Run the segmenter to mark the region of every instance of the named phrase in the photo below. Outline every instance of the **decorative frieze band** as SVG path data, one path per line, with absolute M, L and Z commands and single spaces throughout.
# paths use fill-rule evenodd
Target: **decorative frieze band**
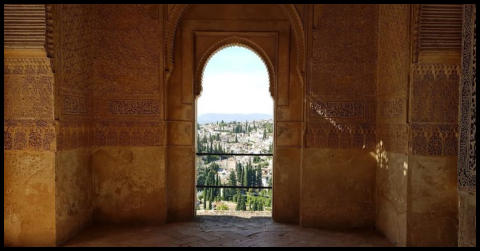
M 50 68 L 50 63 L 48 58 L 44 57 L 18 58 L 20 57 L 4 57 L 4 75 L 42 75 L 51 74 L 52 72 Z
M 145 99 L 143 100 L 109 100 L 109 112 L 114 115 L 151 115 L 160 114 L 160 100 Z
M 344 123 L 349 123 L 350 121 L 363 122 L 375 121 L 375 103 L 365 100 L 334 100 L 323 98 L 316 97 L 316 95 L 311 94 L 309 97 L 309 115 L 310 119 L 315 121 L 322 120 L 326 120 L 335 123 L 339 122 Z
M 457 154 L 458 134 L 458 125 L 426 125 L 412 124 L 409 137 L 411 144 L 410 150 L 412 154 L 420 155 L 435 156 L 453 156 Z
M 66 150 L 80 147 L 97 146 L 161 146 L 165 145 L 165 124 L 156 122 L 123 122 L 101 121 L 91 125 L 86 124 L 82 125 L 73 125 L 75 124 L 61 126 L 59 130 L 58 141 L 58 150 Z
M 4 150 L 23 150 L 46 151 L 55 151 L 55 139 L 56 135 L 55 130 L 55 126 L 53 121 L 37 120 L 4 120 Z
M 408 153 L 408 124 L 381 124 L 377 125 L 376 132 L 377 143 L 381 143 L 385 151 L 389 152 L 402 153 Z
M 460 74 L 460 65 L 426 64 L 415 64 L 413 71 L 411 109 L 412 107 L 411 118 L 412 122 L 425 122 L 448 123 L 456 123 L 458 120 L 458 89 Z
M 307 125 L 306 144 L 307 147 L 332 148 L 343 148 L 366 149 L 373 149 L 376 143 L 375 130 L 374 125 L 366 124 L 334 124 L 336 125 L 325 123 L 310 123 Z

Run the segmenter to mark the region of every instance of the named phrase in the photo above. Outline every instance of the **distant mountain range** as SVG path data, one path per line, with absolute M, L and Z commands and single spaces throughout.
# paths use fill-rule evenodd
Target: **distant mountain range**
M 206 114 L 200 115 L 198 118 L 198 123 L 208 123 L 220 121 L 229 122 L 235 121 L 242 122 L 247 121 L 260 120 L 273 119 L 273 115 L 256 113 L 248 114 L 226 114 L 212 113 L 208 113 Z

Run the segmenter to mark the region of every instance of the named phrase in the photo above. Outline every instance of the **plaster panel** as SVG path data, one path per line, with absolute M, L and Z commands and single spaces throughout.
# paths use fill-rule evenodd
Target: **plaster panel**
M 167 166 L 168 206 L 168 221 L 183 221 L 190 220 L 194 214 L 195 168 L 195 157 L 193 147 L 171 147 L 167 149 L 168 162 Z
M 410 155 L 408 166 L 409 170 L 408 207 L 407 231 L 408 237 L 407 238 L 408 245 L 415 246 L 457 246 L 457 241 L 458 215 L 457 194 L 456 165 L 457 158 L 453 156 L 441 157 Z
M 377 95 L 389 97 L 396 96 L 405 96 L 408 92 L 408 83 L 410 68 L 410 6 L 405 4 L 396 4 L 394 5 L 379 5 L 378 36 L 377 79 Z
M 56 241 L 55 212 L 55 153 L 47 151 L 4 151 L 4 246 L 54 246 Z
M 126 146 L 124 147 L 113 146 L 109 147 L 100 147 L 92 149 L 91 165 L 94 178 L 95 199 L 94 222 L 117 223 L 131 223 L 138 224 L 142 223 L 153 224 L 160 224 L 165 222 L 166 214 L 166 182 L 164 147 L 136 147 Z
M 374 227 L 375 210 L 374 191 L 376 160 L 365 151 L 358 150 L 305 148 L 304 155 L 301 188 L 301 225 L 308 227 L 318 227 L 336 229 L 342 229 Z
M 167 126 L 168 136 L 168 145 L 192 145 L 193 143 L 193 137 L 192 133 L 193 133 L 192 122 L 174 121 L 170 121 Z
M 459 213 L 458 217 L 459 221 L 459 225 L 458 246 L 467 246 L 472 247 L 476 246 L 476 192 L 459 191 L 458 195 L 459 199 Z
M 321 5 L 321 10 L 317 17 L 320 20 L 316 28 L 312 30 L 312 43 L 310 67 L 309 91 L 316 94 L 329 95 L 339 95 L 351 94 L 352 96 L 365 95 L 372 95 L 375 93 L 376 57 L 376 38 L 378 6 L 374 5 Z
M 300 183 L 301 149 L 298 148 L 275 147 L 275 153 L 274 168 L 273 172 L 274 176 L 273 183 L 274 181 L 273 197 L 274 209 L 273 216 L 274 220 L 279 222 L 298 223 L 299 219 Z
M 91 221 L 93 209 L 94 196 L 92 170 L 89 164 L 90 160 L 90 152 L 88 148 L 76 148 L 78 149 L 57 152 L 56 157 L 56 161 L 55 206 L 57 237 L 57 243 L 63 243 L 85 228 Z
M 301 144 L 302 124 L 299 122 L 277 122 L 276 125 L 275 131 L 276 135 L 276 139 L 275 144 L 278 146 L 300 146 Z
M 407 192 L 408 170 L 408 158 L 407 154 L 402 154 L 390 152 L 382 152 L 377 162 L 376 175 L 376 227 L 383 233 L 394 243 L 398 246 L 405 246 L 407 238 Z

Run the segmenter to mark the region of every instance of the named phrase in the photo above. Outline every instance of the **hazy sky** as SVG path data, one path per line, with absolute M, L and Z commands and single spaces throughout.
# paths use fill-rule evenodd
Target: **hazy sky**
M 273 101 L 269 92 L 269 80 L 267 68 L 261 59 L 252 51 L 246 48 L 238 46 L 231 46 L 223 49 L 214 54 L 208 62 L 204 70 L 202 87 L 203 89 L 197 101 L 197 110 L 198 116 L 207 113 L 258 113 L 273 114 Z

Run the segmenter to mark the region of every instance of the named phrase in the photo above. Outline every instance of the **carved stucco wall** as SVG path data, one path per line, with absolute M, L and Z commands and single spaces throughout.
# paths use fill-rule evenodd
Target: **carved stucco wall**
M 376 227 L 391 241 L 398 246 L 406 246 L 407 202 L 408 158 L 408 132 L 407 115 L 410 60 L 410 44 L 405 41 L 410 41 L 410 5 L 379 5 L 378 36 L 377 78 L 376 129 L 376 148 L 374 154 L 377 162 L 376 175 Z
M 4 50 L 4 240 L 6 246 L 46 246 L 55 245 L 55 166 L 56 128 L 54 120 L 54 82 L 50 62 L 43 47 L 45 30 L 45 5 L 4 5 L 4 35 L 5 39 Z M 35 23 L 38 29 L 28 29 Z M 29 14 L 34 12 L 36 16 L 32 18 Z M 34 39 L 27 39 L 32 35 Z
M 47 37 L 47 41 L 50 46 L 49 55 L 53 63 L 53 68 L 55 72 L 55 112 L 58 125 L 56 161 L 55 204 L 56 223 L 57 231 L 56 236 L 58 244 L 62 243 L 84 229 L 91 221 L 93 206 L 92 171 L 90 165 L 90 147 L 92 143 L 92 132 L 90 119 L 92 112 L 92 108 L 89 89 L 91 85 L 92 70 L 90 61 L 93 52 L 92 35 L 94 21 L 90 14 L 92 6 L 86 5 L 48 5 L 49 23 L 48 27 L 51 35 Z
M 177 7 L 157 5 L 57 5 L 47 10 L 46 50 L 39 46 L 28 49 L 6 48 L 4 76 L 5 85 L 4 158 L 5 238 L 7 245 L 56 245 L 68 239 L 93 221 L 108 223 L 164 223 L 168 215 L 170 220 L 189 219 L 193 214 L 193 189 L 185 188 L 186 182 L 193 187 L 194 177 L 183 170 L 194 163 L 194 114 L 193 97 L 185 102 L 180 86 L 182 71 L 168 66 L 168 40 Z M 300 25 L 305 31 L 307 51 L 305 89 L 302 80 L 302 68 L 290 67 L 288 89 L 276 97 L 282 99 L 276 107 L 275 177 L 278 187 L 274 200 L 277 204 L 274 219 L 285 222 L 298 222 L 305 226 L 333 228 L 376 227 L 397 245 L 457 245 L 457 181 L 456 177 L 458 84 L 460 80 L 460 46 L 448 44 L 433 48 L 417 28 L 421 20 L 418 6 L 332 5 L 295 5 Z M 219 6 L 196 6 L 182 18 L 189 20 L 210 18 L 211 7 L 221 20 L 254 18 L 260 9 L 264 20 L 292 21 L 280 8 L 273 12 L 270 6 Z M 475 203 L 471 193 L 464 196 L 460 187 L 460 210 L 460 245 L 471 245 Z M 290 66 L 299 63 L 296 29 L 291 28 L 290 49 Z M 175 64 L 181 65 L 181 49 L 174 48 Z M 176 46 L 182 43 L 181 31 L 177 33 Z M 424 14 L 436 10 L 426 7 Z M 458 10 L 454 8 L 449 13 L 455 16 Z M 410 17 L 412 24 L 405 24 Z
M 476 37 L 476 5 L 464 5 L 463 20 L 462 60 L 462 74 L 460 84 L 459 129 L 459 133 L 458 174 L 458 184 L 459 208 L 458 217 L 459 221 L 458 232 L 458 246 L 476 246 L 476 141 L 475 137 L 476 133 Z
M 300 216 L 302 225 L 329 228 L 349 228 L 374 227 L 375 213 L 374 190 L 376 162 L 370 153 L 375 151 L 375 115 L 377 26 L 378 6 L 372 5 L 318 5 L 311 8 L 311 20 L 308 35 L 306 106 L 306 126 L 305 147 L 303 151 L 303 160 L 301 184 Z
M 146 223 L 157 224 L 165 222 L 166 212 L 166 204 L 165 141 L 163 67 L 164 60 L 163 39 L 164 5 L 97 5 L 91 14 L 96 20 L 93 33 L 98 35 L 93 39 L 95 52 L 90 63 L 93 68 L 91 94 L 93 109 L 92 115 L 94 135 L 91 159 L 91 165 L 94 181 L 95 198 L 94 221 L 112 223 Z
M 412 24 L 412 52 L 409 101 L 409 126 L 408 188 L 407 209 L 407 246 L 456 246 L 458 221 L 457 214 L 457 191 L 456 172 L 458 129 L 458 89 L 460 74 L 460 53 L 462 9 L 461 5 L 412 5 Z M 430 30 L 437 32 L 445 32 L 450 35 L 448 40 L 432 39 L 440 36 Z

